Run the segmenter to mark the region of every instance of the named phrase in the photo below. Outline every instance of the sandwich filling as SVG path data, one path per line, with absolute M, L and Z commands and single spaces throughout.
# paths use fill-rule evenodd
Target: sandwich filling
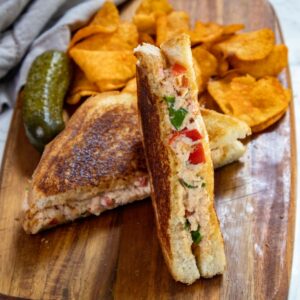
M 63 223 L 75 220 L 80 217 L 84 217 L 92 214 L 97 216 L 105 210 L 112 209 L 118 206 L 126 204 L 137 200 L 141 200 L 149 196 L 150 192 L 150 186 L 147 176 L 140 176 L 132 184 L 127 187 L 101 193 L 93 197 L 89 197 L 84 200 L 85 196 L 81 195 L 82 200 L 76 199 L 71 199 L 67 201 L 64 201 L 64 204 L 54 205 L 42 208 L 33 207 L 29 208 L 25 208 L 26 212 L 25 211 L 24 229 L 34 234 L 41 230 L 43 228 L 51 227 Z
M 201 212 L 200 206 L 201 201 L 205 201 L 208 197 L 205 180 L 202 176 L 202 167 L 206 161 L 205 153 L 202 142 L 204 138 L 204 133 L 200 126 L 202 122 L 198 109 L 193 100 L 194 96 L 190 88 L 187 75 L 187 71 L 185 67 L 176 63 L 160 72 L 160 83 L 164 94 L 163 99 L 165 106 L 166 113 L 164 114 L 167 118 L 166 122 L 169 123 L 170 133 L 169 138 L 167 142 L 179 162 L 177 169 L 177 179 L 183 188 L 185 212 L 185 229 L 189 231 L 194 244 L 199 244 L 202 239 L 200 224 Z

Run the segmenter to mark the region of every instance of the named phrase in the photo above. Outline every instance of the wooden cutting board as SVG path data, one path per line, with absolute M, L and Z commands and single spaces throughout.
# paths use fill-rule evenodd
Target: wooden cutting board
M 171 278 L 164 262 L 157 238 L 150 199 L 104 213 L 99 217 L 92 217 L 33 236 L 25 235 L 18 220 L 28 180 L 39 160 L 39 155 L 29 144 L 24 134 L 20 100 L 15 110 L 8 138 L 1 172 L 0 209 L 0 294 L 33 299 L 229 299 L 285 299 L 288 293 L 291 269 L 295 213 L 295 186 L 296 166 L 293 103 L 283 119 L 263 133 L 252 137 L 246 153 L 239 163 L 234 163 L 215 172 L 216 205 L 224 236 L 228 266 L 224 275 L 208 280 L 202 279 L 190 286 L 177 283 Z M 268 26 L 276 31 L 278 42 L 283 43 L 278 21 L 270 5 L 263 0 L 205 0 L 193 1 L 173 0 L 174 8 L 188 11 L 193 23 L 196 19 L 226 23 L 245 23 L 248 31 Z M 130 17 L 139 2 L 131 1 L 121 8 L 126 18 Z M 281 79 L 285 86 L 291 87 L 288 70 L 282 74 Z

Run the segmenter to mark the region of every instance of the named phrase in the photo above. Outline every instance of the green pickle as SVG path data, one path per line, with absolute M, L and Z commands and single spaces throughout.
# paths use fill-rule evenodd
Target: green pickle
M 44 148 L 57 134 L 63 130 L 65 126 L 63 118 L 63 102 L 71 80 L 71 65 L 70 60 L 67 55 L 63 52 L 55 50 L 51 50 L 43 53 L 35 59 L 30 69 L 24 90 L 23 111 L 23 118 L 26 134 L 31 144 L 38 150 L 42 152 Z

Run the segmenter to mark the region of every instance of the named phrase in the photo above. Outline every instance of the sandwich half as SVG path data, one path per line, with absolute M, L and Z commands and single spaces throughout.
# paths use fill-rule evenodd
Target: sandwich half
M 151 197 L 155 212 L 158 236 L 167 265 L 175 280 L 190 284 L 201 276 L 208 278 L 224 272 L 226 263 L 223 239 L 214 206 L 214 176 L 208 136 L 201 114 L 197 98 L 198 91 L 193 64 L 189 35 L 181 34 L 167 41 L 161 45 L 160 49 L 150 44 L 144 44 L 134 49 L 137 60 L 138 107 L 143 136 L 144 149 L 150 177 L 151 189 Z
M 246 147 L 240 140 L 245 138 L 251 134 L 251 128 L 244 122 L 234 117 L 216 112 L 216 111 L 201 108 L 201 113 L 209 138 L 209 142 L 213 164 L 215 169 L 231 163 L 238 160 L 246 151 Z
M 23 224 L 24 230 L 28 233 L 34 234 L 42 230 L 83 217 L 93 214 L 98 215 L 102 212 L 133 201 L 143 199 L 150 195 L 150 191 L 141 135 L 138 124 L 136 100 L 132 94 L 114 92 L 116 93 L 106 93 L 87 99 L 71 118 L 66 127 L 46 148 L 38 165 L 33 175 L 25 205 Z

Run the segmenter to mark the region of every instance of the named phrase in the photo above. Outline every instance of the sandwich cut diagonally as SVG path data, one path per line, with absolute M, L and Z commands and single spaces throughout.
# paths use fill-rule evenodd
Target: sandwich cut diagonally
M 32 178 L 25 207 L 23 226 L 26 232 L 33 234 L 41 230 L 93 214 L 98 215 L 102 212 L 130 202 L 146 198 L 150 192 L 148 181 L 148 175 L 144 158 L 142 141 L 138 124 L 136 101 L 131 94 L 112 92 L 102 94 L 89 98 L 76 112 L 71 118 L 66 127 L 46 148 Z
M 163 43 L 160 48 L 145 43 L 134 50 L 137 60 L 138 106 L 143 135 L 144 149 L 150 177 L 151 187 L 151 197 L 155 212 L 158 236 L 166 262 L 175 280 L 190 284 L 200 277 L 210 277 L 224 272 L 226 262 L 223 239 L 214 206 L 214 176 L 208 136 L 197 99 L 198 90 L 193 65 L 190 40 L 186 34 L 181 34 Z

